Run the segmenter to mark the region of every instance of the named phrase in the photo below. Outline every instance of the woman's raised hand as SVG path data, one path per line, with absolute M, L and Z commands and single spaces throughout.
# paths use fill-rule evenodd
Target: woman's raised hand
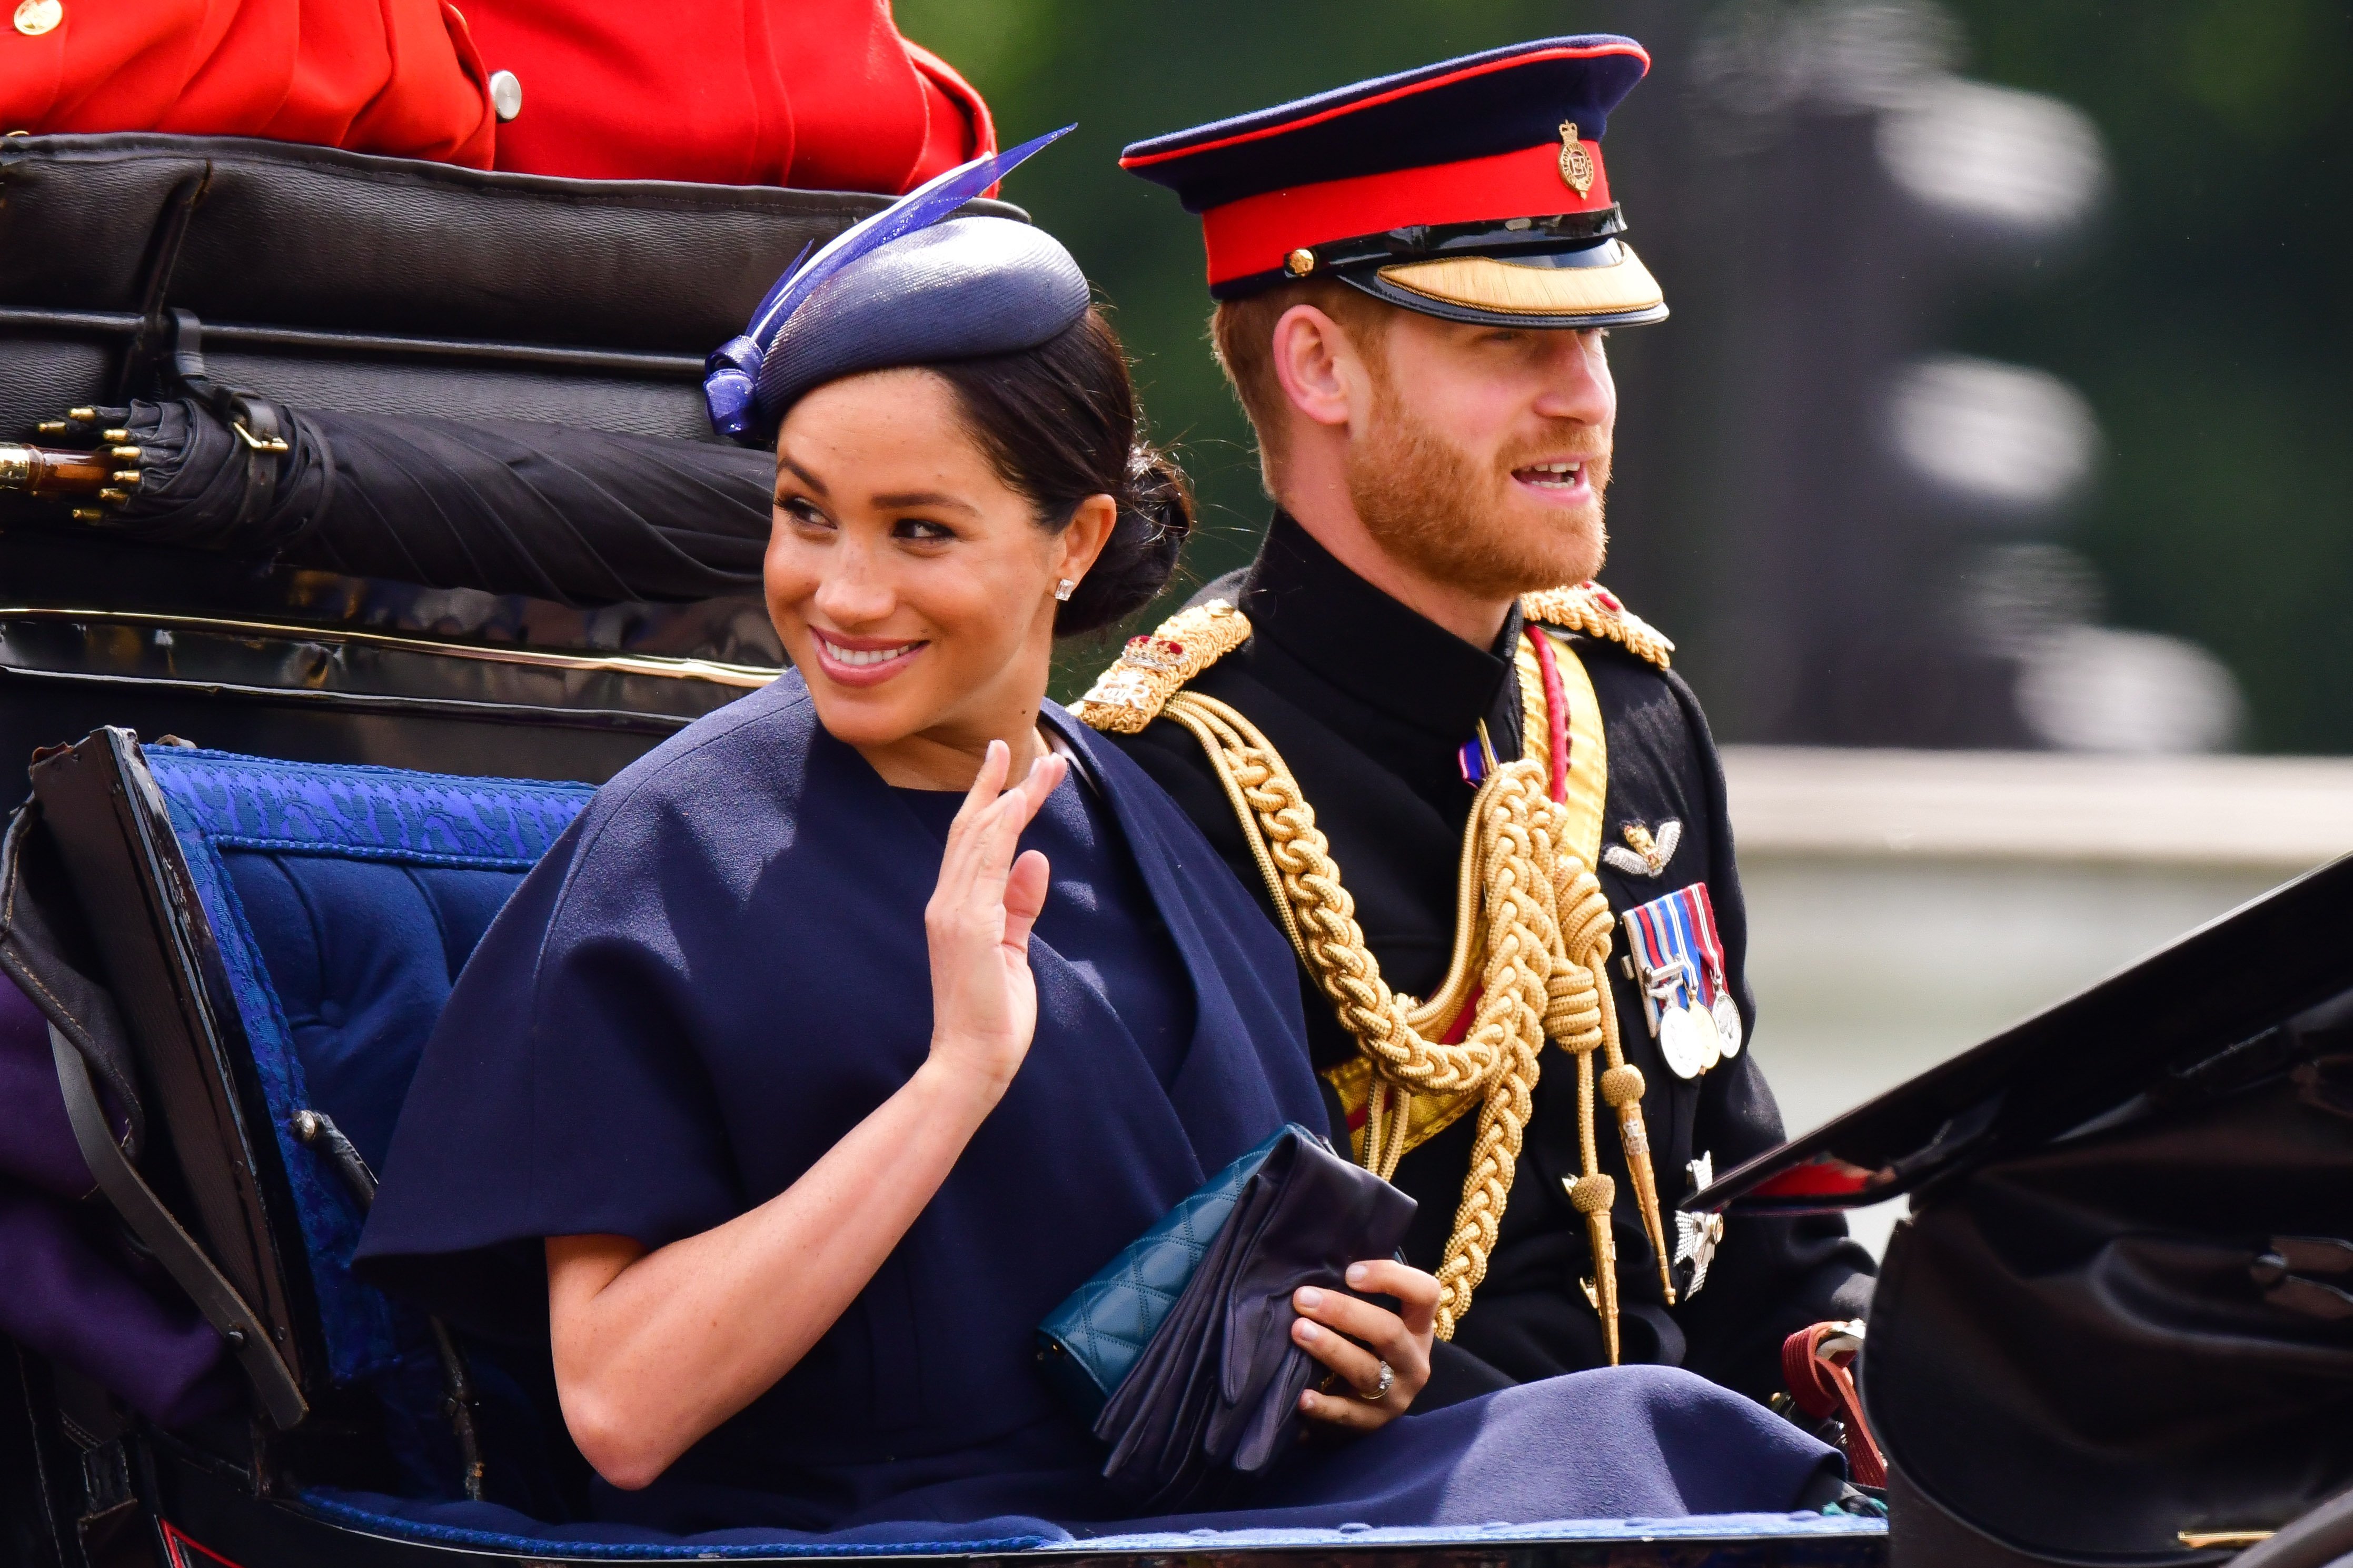
M 992 741 L 968 795 L 951 826 L 937 886 L 925 911 L 934 996 L 933 1060 L 976 1074 L 993 1095 L 1011 1081 L 1031 1042 L 1038 1013 L 1035 984 L 1027 958 L 1027 942 L 1049 889 L 1047 858 L 1035 849 L 1016 855 L 1018 837 L 1068 771 L 1063 758 L 1047 753 L 1037 759 L 1022 782 L 1006 788 L 1011 752 L 1003 741 Z

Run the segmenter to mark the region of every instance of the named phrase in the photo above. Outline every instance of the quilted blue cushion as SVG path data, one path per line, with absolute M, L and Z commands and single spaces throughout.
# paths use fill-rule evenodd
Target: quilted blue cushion
M 373 1167 L 380 1168 L 424 1042 L 446 1005 L 454 979 L 491 920 L 520 879 L 520 872 L 346 860 L 315 854 L 235 848 L 221 857 L 290 1035 L 310 1106 L 330 1114 Z
M 591 797 L 589 785 L 459 777 L 371 767 L 290 763 L 198 750 L 155 747 L 145 751 L 211 926 L 297 1203 L 334 1380 L 341 1384 L 396 1373 L 415 1335 L 390 1302 L 350 1273 L 363 1215 L 338 1172 L 291 1132 L 292 1116 L 304 1108 L 326 1111 L 372 1163 L 381 1163 L 418 1058 L 460 968 L 507 896 Z

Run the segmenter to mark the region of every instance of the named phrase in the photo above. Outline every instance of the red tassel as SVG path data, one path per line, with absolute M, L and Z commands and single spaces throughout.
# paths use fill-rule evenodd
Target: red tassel
M 1851 1479 L 1859 1487 L 1883 1488 L 1887 1482 L 1884 1458 L 1869 1427 L 1851 1371 L 1857 1349 L 1852 1344 L 1824 1352 L 1822 1342 L 1837 1334 L 1859 1339 L 1860 1324 L 1823 1321 L 1788 1337 L 1782 1348 L 1782 1370 L 1793 1402 L 1801 1412 L 1818 1421 L 1837 1417 L 1843 1425 L 1845 1447 Z

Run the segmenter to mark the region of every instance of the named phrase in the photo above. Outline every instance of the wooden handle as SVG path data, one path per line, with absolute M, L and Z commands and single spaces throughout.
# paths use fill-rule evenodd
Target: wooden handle
M 49 448 L 0 442 L 0 491 L 13 491 L 47 496 L 90 496 L 115 484 L 119 463 L 110 450 L 84 451 Z

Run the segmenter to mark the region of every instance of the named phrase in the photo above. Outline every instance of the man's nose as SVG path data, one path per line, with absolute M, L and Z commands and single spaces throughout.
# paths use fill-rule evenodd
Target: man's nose
M 1535 411 L 1546 417 L 1608 427 L 1614 422 L 1615 394 L 1599 333 L 1562 330 L 1546 335 L 1541 371 L 1542 384 Z

